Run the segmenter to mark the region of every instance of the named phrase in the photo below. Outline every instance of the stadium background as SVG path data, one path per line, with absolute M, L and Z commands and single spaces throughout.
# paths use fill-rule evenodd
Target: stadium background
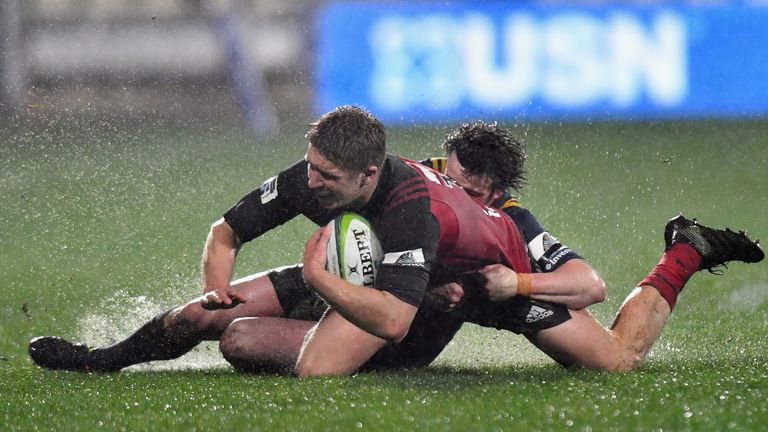
M 437 154 L 441 137 L 460 121 L 482 118 L 512 127 L 529 144 L 531 179 L 521 199 L 547 227 L 590 260 L 609 285 L 609 300 L 591 310 L 606 325 L 626 294 L 658 259 L 664 221 L 679 211 L 715 226 L 747 227 L 755 235 L 768 236 L 765 210 L 768 206 L 768 89 L 765 21 L 768 8 L 760 1 L 630 2 L 401 2 L 233 1 L 0 0 L 0 191 L 4 203 L 0 208 L 0 313 L 0 417 L 10 430 L 77 429 L 294 429 L 439 429 L 507 430 L 511 428 L 601 430 L 757 430 L 768 418 L 764 401 L 768 386 L 768 271 L 765 265 L 733 265 L 724 276 L 696 275 L 646 365 L 637 373 L 617 375 L 562 371 L 518 337 L 468 325 L 433 367 L 424 372 L 309 381 L 235 375 L 223 364 L 213 343 L 178 361 L 136 368 L 133 374 L 96 376 L 44 372 L 30 365 L 25 346 L 33 335 L 54 334 L 102 343 L 121 337 L 152 315 L 199 293 L 199 255 L 209 224 L 242 195 L 303 154 L 305 124 L 337 103 L 363 104 L 389 126 L 391 150 L 415 158 Z M 312 226 L 297 220 L 242 251 L 238 274 L 297 261 Z

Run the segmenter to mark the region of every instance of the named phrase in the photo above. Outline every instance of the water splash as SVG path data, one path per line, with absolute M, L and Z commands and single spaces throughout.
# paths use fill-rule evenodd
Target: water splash
M 738 289 L 730 293 L 727 302 L 721 304 L 720 309 L 733 309 L 745 311 L 754 311 L 768 300 L 768 282 L 754 282 L 743 285 Z
M 145 296 L 131 296 L 123 291 L 118 291 L 110 298 L 97 307 L 95 313 L 87 314 L 78 321 L 78 340 L 84 341 L 93 346 L 104 346 L 113 344 L 128 336 L 159 313 L 168 309 L 172 306 Z M 216 342 L 203 342 L 189 353 L 175 360 L 153 362 L 132 366 L 124 370 L 131 371 L 148 371 L 194 369 L 198 370 L 228 367 L 228 363 L 223 358 L 220 353 Z

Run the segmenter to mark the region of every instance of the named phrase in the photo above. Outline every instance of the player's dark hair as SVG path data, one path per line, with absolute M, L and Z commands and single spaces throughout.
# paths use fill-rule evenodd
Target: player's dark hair
M 500 127 L 495 123 L 491 124 L 480 121 L 470 123 L 464 123 L 444 138 L 442 146 L 446 153 L 455 152 L 458 160 L 464 168 L 465 176 L 488 176 L 494 188 L 503 189 L 511 188 L 518 191 L 526 184 L 525 169 L 526 152 L 523 143 L 513 136 L 509 130 Z
M 340 106 L 320 117 L 317 122 L 313 123 L 306 136 L 313 147 L 322 155 L 338 167 L 352 172 L 365 172 L 370 165 L 381 166 L 384 160 L 386 151 L 386 130 L 380 121 L 370 113 L 358 107 L 352 106 Z

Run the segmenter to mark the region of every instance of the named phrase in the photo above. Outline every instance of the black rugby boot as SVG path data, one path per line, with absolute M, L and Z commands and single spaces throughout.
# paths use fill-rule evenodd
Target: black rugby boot
M 29 355 L 36 364 L 42 367 L 52 370 L 62 370 L 78 372 L 93 372 L 88 363 L 90 351 L 86 345 L 79 343 L 73 343 L 59 337 L 47 336 L 43 336 L 32 339 L 29 345 Z
M 686 243 L 692 246 L 701 256 L 701 262 L 699 270 L 707 269 L 712 273 L 712 268 L 733 261 L 740 261 L 746 263 L 755 263 L 764 259 L 764 253 L 759 244 L 759 240 L 754 241 L 748 238 L 744 231 L 735 232 L 727 228 L 723 230 L 710 228 L 699 224 L 695 219 L 689 220 L 681 214 L 667 221 L 664 234 L 667 251 L 672 245 L 679 243 Z

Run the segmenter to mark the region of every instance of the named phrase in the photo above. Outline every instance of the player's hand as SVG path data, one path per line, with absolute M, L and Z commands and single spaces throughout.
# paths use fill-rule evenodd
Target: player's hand
M 462 286 L 455 282 L 451 282 L 446 284 L 430 289 L 424 299 L 438 309 L 448 312 L 457 308 L 464 297 L 464 290 Z
M 306 243 L 303 255 L 303 269 L 305 280 L 309 282 L 320 272 L 326 271 L 327 251 L 327 245 L 332 231 L 330 227 L 326 226 L 318 229 Z
M 485 290 L 489 299 L 493 301 L 503 301 L 509 299 L 517 294 L 517 274 L 511 269 L 501 264 L 492 264 L 482 268 L 479 273 L 486 278 Z
M 207 310 L 228 309 L 232 308 L 246 301 L 246 300 L 235 292 L 229 289 L 217 289 L 208 292 L 203 295 L 200 301 L 202 307 Z

